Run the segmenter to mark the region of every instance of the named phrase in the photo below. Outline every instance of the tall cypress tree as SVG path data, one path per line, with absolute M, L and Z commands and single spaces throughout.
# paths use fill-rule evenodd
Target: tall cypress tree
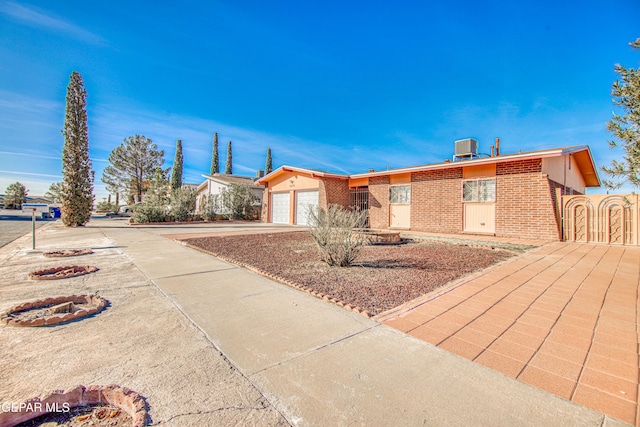
M 172 190 L 179 190 L 182 186 L 183 160 L 182 147 L 182 143 L 180 139 L 178 139 L 176 145 L 176 151 L 172 171 L 171 182 L 171 186 Z
M 267 153 L 267 155 L 265 167 L 265 174 L 267 174 L 271 173 L 273 169 L 272 166 L 272 159 L 271 150 L 269 146 Z
M 89 157 L 88 134 L 86 103 L 86 92 L 81 75 L 74 71 L 70 77 L 70 82 L 67 88 L 65 121 L 64 128 L 62 132 L 65 140 L 62 155 L 63 179 L 62 191 L 60 192 L 61 206 L 61 220 L 67 226 L 84 226 L 90 219 L 94 199 L 93 190 L 94 173 L 91 169 L 92 164 Z
M 212 159 L 210 171 L 210 175 L 215 175 L 213 174 L 219 173 L 219 165 L 218 144 L 218 136 L 217 131 L 214 135 L 213 146 Z
M 232 174 L 232 143 L 230 140 L 228 143 L 227 156 L 225 172 L 225 174 Z

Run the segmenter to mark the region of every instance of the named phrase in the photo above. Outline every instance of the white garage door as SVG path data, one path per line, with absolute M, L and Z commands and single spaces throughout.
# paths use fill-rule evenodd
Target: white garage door
M 307 225 L 308 219 L 307 214 L 308 216 L 309 209 L 317 210 L 318 205 L 319 193 L 318 191 L 307 191 L 303 192 L 296 192 L 296 224 L 301 225 Z
M 290 193 L 276 193 L 272 195 L 272 222 L 275 223 L 285 224 L 289 224 L 290 200 Z

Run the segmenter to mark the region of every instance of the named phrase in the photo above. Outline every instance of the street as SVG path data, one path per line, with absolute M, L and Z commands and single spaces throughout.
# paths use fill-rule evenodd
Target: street
M 2 247 L 27 233 L 30 233 L 32 229 L 32 218 L 27 216 L 15 216 L 5 215 L 6 210 L 0 214 L 0 247 Z M 53 220 L 48 220 L 36 219 L 36 229 Z M 37 238 L 37 232 L 36 234 L 36 240 Z

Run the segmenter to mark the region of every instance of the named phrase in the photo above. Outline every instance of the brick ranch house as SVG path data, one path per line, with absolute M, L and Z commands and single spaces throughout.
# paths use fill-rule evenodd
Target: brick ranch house
M 262 222 L 301 225 L 306 225 L 306 215 L 310 207 L 326 208 L 330 203 L 369 210 L 369 226 L 374 229 L 392 229 L 457 234 L 483 234 L 507 237 L 560 240 L 562 231 L 559 201 L 561 195 L 585 194 L 585 188 L 600 187 L 600 180 L 588 145 L 502 155 L 403 168 L 346 175 L 288 166 L 283 166 L 258 180 L 256 184 L 265 186 L 263 198 Z

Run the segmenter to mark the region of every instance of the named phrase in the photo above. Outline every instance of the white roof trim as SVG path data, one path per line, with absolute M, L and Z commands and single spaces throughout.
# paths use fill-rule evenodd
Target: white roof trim
M 555 157 L 563 154 L 567 154 L 588 149 L 588 146 L 581 146 L 522 153 L 501 155 L 492 157 L 480 158 L 471 160 L 446 163 L 441 163 L 426 165 L 379 171 L 355 174 L 350 175 L 350 178 L 359 178 L 407 173 L 426 170 L 443 169 L 454 168 L 464 166 L 471 166 L 504 162 L 522 159 L 535 158 Z

